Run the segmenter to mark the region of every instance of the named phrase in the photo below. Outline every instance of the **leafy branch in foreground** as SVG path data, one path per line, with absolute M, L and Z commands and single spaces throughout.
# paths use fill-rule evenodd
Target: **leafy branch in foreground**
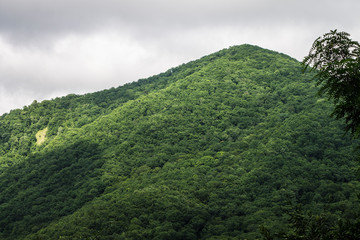
M 344 118 L 346 122 L 346 132 L 351 131 L 354 137 L 359 137 L 360 131 L 360 45 L 357 41 L 353 41 L 348 33 L 344 32 L 340 32 L 333 30 L 316 39 L 312 46 L 308 55 L 304 59 L 302 63 L 304 67 L 305 72 L 308 67 L 313 67 L 312 70 L 317 70 L 316 79 L 317 77 L 317 83 L 320 87 L 319 94 L 328 96 L 329 99 L 334 101 L 335 107 L 332 115 L 339 119 Z

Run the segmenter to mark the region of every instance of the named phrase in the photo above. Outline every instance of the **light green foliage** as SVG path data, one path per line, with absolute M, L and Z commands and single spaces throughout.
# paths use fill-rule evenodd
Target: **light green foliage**
M 326 101 L 318 101 L 314 96 L 317 90 L 310 81 L 312 74 L 301 74 L 301 64 L 290 57 L 249 45 L 243 45 L 224 50 L 170 70 L 163 74 L 115 89 L 83 96 L 72 96 L 34 104 L 22 110 L 15 110 L 0 119 L 3 136 L 1 146 L 3 152 L 0 180 L 0 238 L 5 239 L 255 239 L 260 237 L 259 225 L 280 229 L 286 228 L 287 217 L 282 208 L 289 199 L 303 204 L 306 209 L 314 211 L 326 211 L 335 218 L 341 215 L 351 220 L 355 203 L 356 190 L 359 186 L 354 174 L 355 156 L 352 151 L 353 144 L 348 137 L 343 138 L 342 124 L 328 118 L 331 107 Z M 34 133 L 49 126 L 49 141 L 37 147 Z M 18 142 L 23 136 L 29 136 L 27 148 L 22 150 Z
M 36 141 L 37 139 L 36 144 L 39 145 L 40 145 L 44 143 L 46 139 L 46 135 L 48 130 L 47 126 L 46 128 L 42 129 L 44 130 L 39 130 L 36 134 Z M 21 143 L 20 145 L 22 145 Z

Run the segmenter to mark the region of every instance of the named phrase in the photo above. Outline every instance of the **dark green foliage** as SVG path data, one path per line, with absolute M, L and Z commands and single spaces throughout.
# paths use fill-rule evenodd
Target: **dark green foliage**
M 328 118 L 332 105 L 314 97 L 317 90 L 310 81 L 313 74 L 301 74 L 301 64 L 288 56 L 248 45 L 229 48 L 153 77 L 115 89 L 83 96 L 70 96 L 32 105 L 35 113 L 47 111 L 43 104 L 48 104 L 50 112 L 43 116 L 48 120 L 28 122 L 29 110 L 16 110 L 0 118 L 3 134 L 9 137 L 1 145 L 5 153 L 1 158 L 2 163 L 0 179 L 0 208 L 4 210 L 0 231 L 3 239 L 260 239 L 259 225 L 286 232 L 288 216 L 282 209 L 289 198 L 302 204 L 305 210 L 328 213 L 332 219 L 341 216 L 354 219 L 353 208 L 356 204 L 356 190 L 359 186 L 353 171 L 356 165 L 353 143 L 349 137 L 342 138 L 342 124 Z M 50 135 L 42 146 L 35 145 L 35 132 L 49 126 Z M 8 141 L 30 135 L 29 149 L 21 151 L 20 145 Z
M 359 206 L 357 206 L 352 210 L 356 212 L 352 218 L 337 219 L 327 212 L 322 213 L 318 215 L 315 215 L 310 212 L 305 211 L 300 204 L 296 205 L 290 204 L 286 210 L 285 210 L 289 216 L 289 228 L 286 232 L 272 231 L 263 226 L 260 228 L 264 239 L 267 240 L 281 239 L 296 240 L 355 240 L 360 238 L 360 220 L 359 211 Z
M 334 101 L 335 109 L 332 114 L 338 119 L 345 118 L 346 122 L 346 131 L 350 130 L 353 136 L 359 137 L 360 129 L 360 93 L 360 44 L 350 39 L 348 33 L 334 31 L 327 33 L 315 40 L 308 56 L 305 57 L 302 63 L 305 71 L 311 65 L 316 72 L 317 85 L 320 85 L 319 95 L 326 95 L 330 99 Z M 290 207 L 287 212 L 289 216 L 289 227 L 286 231 L 282 233 L 278 231 L 274 233 L 265 227 L 261 226 L 262 234 L 264 239 L 292 239 L 296 240 L 305 239 L 327 239 L 332 240 L 339 239 L 360 239 L 360 209 L 358 205 L 352 208 L 352 216 L 347 215 L 337 218 L 325 211 L 320 214 L 303 210 L 298 205 Z M 341 190 L 333 183 L 327 183 L 320 191 L 329 196 L 329 201 L 333 201 L 341 197 Z
M 319 94 L 328 96 L 335 104 L 335 108 L 333 114 L 337 119 L 344 118 L 347 124 L 346 129 L 356 136 L 360 135 L 360 49 L 360 44 L 356 41 L 351 40 L 348 33 L 342 32 L 338 32 L 335 30 L 325 34 L 324 33 L 323 37 L 316 39 L 310 51 L 309 55 L 304 58 L 303 63 L 305 69 L 310 66 L 317 70 L 317 83 L 320 87 Z
M 0 228 L 4 235 L 25 235 L 39 229 L 50 221 L 70 214 L 83 206 L 83 204 L 93 199 L 104 191 L 105 185 L 101 182 L 98 169 L 102 166 L 103 162 L 99 153 L 98 147 L 94 144 L 86 142 L 78 142 L 73 144 L 67 145 L 46 150 L 41 153 L 32 154 L 24 161 L 6 169 L 0 177 Z

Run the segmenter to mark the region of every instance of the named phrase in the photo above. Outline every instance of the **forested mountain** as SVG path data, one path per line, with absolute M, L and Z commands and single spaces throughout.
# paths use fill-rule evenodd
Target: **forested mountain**
M 21 110 L 14 110 L 0 117 L 0 239 L 233 239 L 260 239 L 259 226 L 286 231 L 288 216 L 285 211 L 289 202 L 301 203 L 306 211 L 314 213 L 325 213 L 334 219 L 341 217 L 351 220 L 357 208 L 357 190 L 360 186 L 355 171 L 357 164 L 354 149 L 357 143 L 348 136 L 343 136 L 343 124 L 330 118 L 331 102 L 315 97 L 317 89 L 311 81 L 312 75 L 308 73 L 302 74 L 300 63 L 288 56 L 250 45 L 242 45 L 229 48 L 169 70 L 161 74 L 116 88 L 81 96 L 73 95 L 33 104 Z

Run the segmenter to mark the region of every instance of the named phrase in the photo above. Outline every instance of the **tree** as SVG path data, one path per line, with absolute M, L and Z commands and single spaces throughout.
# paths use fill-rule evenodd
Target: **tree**
M 320 85 L 319 95 L 326 95 L 329 99 L 334 101 L 335 107 L 332 115 L 339 119 L 344 118 L 346 122 L 346 132 L 350 131 L 355 137 L 360 137 L 360 44 L 356 41 L 351 40 L 349 34 L 345 32 L 340 32 L 333 30 L 316 39 L 312 46 L 308 55 L 304 59 L 302 63 L 304 67 L 304 72 L 309 67 L 316 71 L 317 86 Z
M 333 30 L 316 39 L 313 44 L 308 55 L 304 59 L 302 63 L 304 72 L 310 67 L 312 71 L 316 72 L 315 76 L 317 83 L 320 87 L 318 94 L 322 96 L 324 95 L 334 102 L 335 107 L 332 115 L 339 119 L 344 118 L 346 122 L 346 132 L 351 131 L 354 137 L 360 137 L 360 44 L 350 39 L 350 35 L 345 32 L 340 32 Z M 291 204 L 288 212 L 286 212 L 289 216 L 288 230 L 283 233 L 279 232 L 273 233 L 267 228 L 263 226 L 260 228 L 263 238 L 267 240 L 280 239 L 300 240 L 311 239 L 321 239 L 325 240 L 330 239 L 360 239 L 360 214 L 358 205 L 353 211 L 354 213 L 353 219 L 342 218 L 334 219 L 329 213 L 323 213 L 319 215 L 314 215 L 309 212 L 305 212 L 300 205 L 295 206 Z

